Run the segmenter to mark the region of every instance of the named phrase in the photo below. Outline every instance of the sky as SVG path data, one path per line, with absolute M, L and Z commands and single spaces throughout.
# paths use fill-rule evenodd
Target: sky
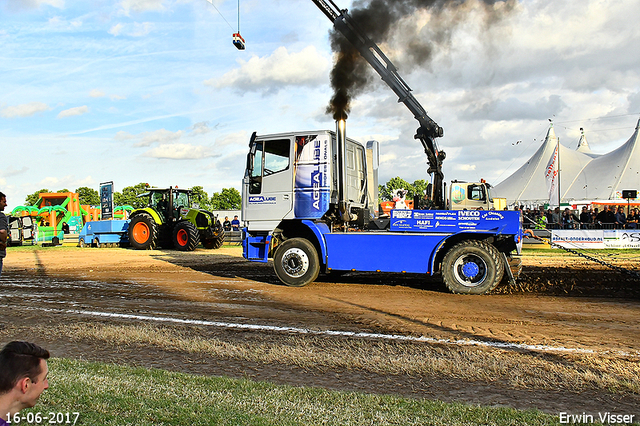
M 55 190 L 85 186 L 98 189 L 101 182 L 114 181 L 115 191 L 144 181 L 154 186 L 202 187 L 210 194 L 232 186 L 240 191 L 249 139 L 254 131 L 261 134 L 336 128 L 326 108 L 332 94 L 329 79 L 333 58 L 329 38 L 332 22 L 309 0 L 204 0 L 0 0 L 0 190 L 7 195 L 8 211 L 24 202 L 26 196 L 42 188 Z M 640 116 L 640 24 L 640 3 L 636 0 L 500 0 L 491 7 L 503 11 L 499 19 L 489 18 L 477 0 L 468 0 L 438 14 L 422 11 L 396 21 L 390 38 L 380 45 L 431 117 L 445 130 L 437 145 L 448 154 L 444 164 L 445 179 L 502 181 L 519 168 L 539 147 L 552 119 L 561 144 L 575 149 L 583 126 L 592 151 L 605 154 L 625 142 L 632 134 Z M 428 179 L 425 153 L 414 135 L 418 123 L 378 77 L 354 99 L 347 123 L 347 136 L 361 142 L 380 141 L 380 183 L 398 175 L 406 180 Z M 427 62 L 415 63 L 416 42 L 434 48 Z M 239 24 L 247 49 L 239 52 L 231 43 Z M 353 8 L 352 0 L 334 0 L 342 8 Z

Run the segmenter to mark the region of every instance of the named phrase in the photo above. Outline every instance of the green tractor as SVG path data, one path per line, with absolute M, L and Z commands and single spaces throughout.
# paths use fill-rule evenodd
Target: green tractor
M 148 192 L 138 196 L 147 198 L 147 207 L 134 210 L 131 214 L 128 234 L 131 247 L 142 250 L 153 249 L 159 246 L 165 248 L 173 247 L 182 251 L 193 251 L 201 241 L 206 249 L 217 249 L 223 244 L 225 235 L 221 223 L 213 213 L 195 208 L 191 208 L 191 191 L 186 189 L 168 188 L 149 188 Z

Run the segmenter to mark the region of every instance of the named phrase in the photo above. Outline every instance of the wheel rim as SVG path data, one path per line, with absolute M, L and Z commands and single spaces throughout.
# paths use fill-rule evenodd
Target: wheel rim
M 149 237 L 149 227 L 143 222 L 139 222 L 134 225 L 133 232 L 133 237 L 135 241 L 139 243 L 143 243 L 146 242 Z
M 177 238 L 177 241 L 180 246 L 186 246 L 188 242 L 188 234 L 185 229 L 182 229 L 178 230 L 176 238 Z
M 487 263 L 481 257 L 474 255 L 466 255 L 458 258 L 455 263 L 453 269 L 456 279 L 462 284 L 468 287 L 474 287 L 482 284 L 487 277 L 488 269 Z
M 289 276 L 294 277 L 301 277 L 308 271 L 309 267 L 309 258 L 306 253 L 302 250 L 297 248 L 292 248 L 286 251 L 282 259 L 282 265 L 283 269 Z

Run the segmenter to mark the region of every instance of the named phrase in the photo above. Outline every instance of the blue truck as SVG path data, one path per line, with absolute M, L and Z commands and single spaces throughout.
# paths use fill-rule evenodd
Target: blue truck
M 79 235 L 78 244 L 81 247 L 118 247 L 128 245 L 129 241 L 128 236 L 129 220 L 102 220 L 86 222 Z
M 483 294 L 493 290 L 504 278 L 513 283 L 521 269 L 520 253 L 523 235 L 522 219 L 519 211 L 494 210 L 490 186 L 484 182 L 470 184 L 455 182 L 455 194 L 446 195 L 442 165 L 445 155 L 434 141 L 445 133 L 427 114 L 387 57 L 357 26 L 346 10 L 339 10 L 332 1 L 312 0 L 370 64 L 413 114 L 419 123 L 415 138 L 421 141 L 426 154 L 432 183 L 424 199 L 417 200 L 417 209 L 393 209 L 387 214 L 380 214 L 378 191 L 379 144 L 374 140 L 363 144 L 346 137 L 346 114 L 335 114 L 336 130 L 293 132 L 251 136 L 242 192 L 242 218 L 244 222 L 243 256 L 250 261 L 265 262 L 272 258 L 276 275 L 287 286 L 303 286 L 312 282 L 322 273 L 337 271 L 357 271 L 440 274 L 447 288 L 454 293 Z

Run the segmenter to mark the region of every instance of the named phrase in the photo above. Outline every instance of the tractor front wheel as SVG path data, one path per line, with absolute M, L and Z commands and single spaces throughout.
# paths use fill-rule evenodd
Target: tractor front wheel
M 134 248 L 140 250 L 156 249 L 158 235 L 157 226 L 153 218 L 148 213 L 140 213 L 131 219 L 128 230 L 130 245 Z
M 214 234 L 213 238 L 204 239 L 202 243 L 203 243 L 204 248 L 209 249 L 216 249 L 220 248 L 223 244 L 225 240 L 225 232 L 219 220 L 216 220 L 214 227 Z
M 183 251 L 194 251 L 199 243 L 199 233 L 196 227 L 191 222 L 183 221 L 176 225 L 173 232 L 173 242 L 175 249 Z

